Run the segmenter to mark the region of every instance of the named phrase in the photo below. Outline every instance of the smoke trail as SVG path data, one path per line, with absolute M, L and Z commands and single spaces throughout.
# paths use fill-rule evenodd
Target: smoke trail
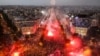
M 50 4 L 53 6 L 57 3 L 56 2 L 55 0 L 51 0 Z

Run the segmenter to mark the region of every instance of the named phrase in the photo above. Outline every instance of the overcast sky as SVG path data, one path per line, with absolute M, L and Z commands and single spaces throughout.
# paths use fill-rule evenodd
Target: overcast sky
M 0 5 L 50 5 L 50 0 L 0 0 Z M 56 0 L 56 5 L 87 5 L 100 6 L 100 0 Z

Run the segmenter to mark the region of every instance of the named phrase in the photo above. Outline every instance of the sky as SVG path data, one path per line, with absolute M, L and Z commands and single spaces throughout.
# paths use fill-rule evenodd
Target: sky
M 0 0 L 0 5 L 50 5 L 50 1 L 52 0 Z M 89 5 L 96 6 L 100 6 L 100 0 L 56 0 L 56 5 Z

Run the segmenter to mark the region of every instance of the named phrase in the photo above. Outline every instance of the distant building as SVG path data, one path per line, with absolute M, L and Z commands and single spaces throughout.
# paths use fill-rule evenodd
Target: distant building
M 34 34 L 34 30 L 33 27 L 22 27 L 21 30 L 23 35 L 27 35 Z
M 91 24 L 91 26 L 98 26 L 98 19 L 92 19 Z
M 75 30 L 76 28 L 76 33 L 80 34 L 78 35 L 86 36 L 88 28 L 84 27 L 76 27 Z

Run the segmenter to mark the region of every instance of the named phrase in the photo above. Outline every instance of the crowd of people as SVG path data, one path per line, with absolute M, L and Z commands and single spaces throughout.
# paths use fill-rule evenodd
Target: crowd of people
M 4 50 L 2 51 L 0 51 L 0 56 L 1 54 L 1 52 L 6 52 L 4 51 L 8 52 L 3 56 L 8 55 L 9 55 L 9 51 L 10 53 L 11 51 L 10 55 L 11 54 L 15 51 L 21 51 L 21 55 L 24 56 L 60 56 L 58 55 L 62 56 L 60 55 L 64 56 L 64 52 L 63 51 L 64 45 L 56 43 L 57 42 L 49 42 L 42 39 L 43 31 L 45 29 L 38 29 L 36 33 L 34 34 L 26 35 L 22 35 L 21 32 L 16 31 L 15 33 L 14 30 L 10 30 L 12 31 L 8 34 L 6 32 L 6 34 L 2 31 L 1 31 L 1 28 L 4 27 L 2 30 L 4 30 L 9 31 L 10 25 L 9 28 L 7 24 L 9 23 L 3 22 L 2 14 L 3 15 L 1 12 L 0 19 L 0 35 L 1 33 L 2 32 L 3 32 L 1 37 L 0 37 L 1 39 L 0 40 L 2 40 L 3 40 L 3 42 L 1 41 L 0 44 L 0 50 Z M 11 21 L 12 22 L 16 22 L 13 20 L 17 18 L 15 17 L 20 18 L 22 19 L 20 20 L 33 21 L 31 20 L 37 21 L 37 19 L 41 19 L 42 14 L 41 13 L 40 11 L 45 8 L 38 7 L 40 8 L 36 7 L 37 8 L 31 7 L 13 7 L 15 8 L 11 7 L 13 8 L 2 8 L 4 9 L 3 11 L 8 17 Z M 87 45 L 89 49 L 93 51 L 93 56 L 98 56 L 100 55 L 99 52 L 99 48 L 100 50 L 99 45 L 100 47 L 99 43 L 99 39 L 98 42 L 93 38 L 92 37 L 93 37 L 97 38 L 95 37 L 100 37 L 100 33 L 99 35 L 100 31 L 98 27 L 98 31 L 95 31 L 96 29 L 93 30 L 96 32 L 98 32 L 97 34 L 93 36 L 89 35 L 87 36 L 83 39 L 81 40 L 85 41 L 83 43 L 86 47 Z M 88 28 L 92 27 L 87 23 L 90 22 L 91 22 L 89 18 L 91 18 L 90 16 L 85 18 L 81 17 L 76 14 L 76 15 L 73 12 L 72 16 L 73 15 L 75 15 L 73 18 L 74 19 L 77 19 L 73 24 L 75 24 L 75 26 L 82 27 L 88 27 L 86 28 L 90 27 Z M 94 17 L 100 19 L 98 15 L 100 14 L 98 12 L 95 16 L 94 14 Z M 27 24 L 26 22 L 27 27 L 28 26 L 33 22 Z M 89 39 L 88 41 L 86 37 L 90 37 Z M 2 22 L 3 23 L 5 23 L 5 26 L 3 26 Z M 90 33 L 93 29 L 88 32 Z M 100 24 L 97 26 L 100 27 Z M 93 43 L 91 46 L 90 43 Z M 77 15 L 77 18 L 78 16 L 78 20 L 76 17 Z M 92 38 L 92 39 L 93 40 L 89 40 L 91 39 Z M 7 45 L 7 46 L 4 45 L 8 44 Z M 84 46 L 83 50 L 85 48 Z M 79 18 L 80 20 L 78 21 Z M 10 37 L 11 39 L 8 38 Z M 78 22 L 76 22 L 77 20 Z M 96 35 L 98 34 L 98 36 Z M 7 29 L 8 29 L 8 30 L 6 30 Z M 89 41 L 91 42 L 88 42 Z M 88 43 L 90 44 L 87 44 Z M 13 48 L 15 49 L 12 49 Z

